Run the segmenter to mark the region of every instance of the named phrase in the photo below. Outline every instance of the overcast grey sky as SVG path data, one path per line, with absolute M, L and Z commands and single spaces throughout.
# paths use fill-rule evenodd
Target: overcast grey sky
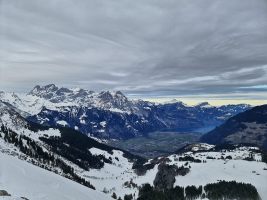
M 121 90 L 130 95 L 149 97 L 166 96 L 175 96 L 210 97 L 254 99 L 266 99 L 267 87 L 267 0 L 261 0 L 139 0 L 27 0 L 0 0 L 0 90 L 9 91 L 27 91 L 37 84 L 55 83 L 61 86 L 87 88 L 93 90 Z

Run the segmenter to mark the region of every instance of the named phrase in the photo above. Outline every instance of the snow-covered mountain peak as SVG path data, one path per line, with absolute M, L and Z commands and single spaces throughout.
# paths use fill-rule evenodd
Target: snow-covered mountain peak
M 121 91 L 117 91 L 116 90 L 115 95 L 119 95 L 124 96 L 124 95 Z
M 113 99 L 113 96 L 110 91 L 104 91 L 100 92 L 97 96 L 99 98 L 104 100 L 108 100 Z
M 112 108 L 113 107 L 117 108 L 118 105 L 124 105 L 129 102 L 127 98 L 122 92 L 118 91 L 111 92 L 109 91 L 102 91 L 98 93 L 88 90 L 78 88 L 70 89 L 62 87 L 60 88 L 53 84 L 48 84 L 50 85 L 40 86 L 38 85 L 33 88 L 28 94 L 29 95 L 35 96 L 46 99 L 47 100 L 53 103 L 71 102 L 80 105 L 85 105 L 93 107 L 99 106 L 102 107 Z M 105 104 L 107 105 L 102 105 Z
M 97 95 L 99 99 L 100 98 L 105 98 L 109 99 L 108 98 L 112 99 L 116 98 L 127 99 L 127 97 L 120 91 L 102 91 Z
M 122 110 L 123 111 L 130 111 L 134 105 L 133 105 L 134 103 L 127 98 L 122 92 L 118 91 L 102 91 L 97 95 L 95 100 L 99 102 L 102 108 L 103 107 L 109 109 L 113 109 L 113 108 Z
M 174 104 L 174 103 L 178 104 L 182 104 L 186 106 L 186 104 L 179 100 L 175 98 L 164 102 L 163 104 Z
M 38 95 L 46 93 L 54 92 L 58 90 L 59 88 L 54 84 L 49 84 L 44 86 L 36 85 L 29 93 L 29 94 L 38 96 Z
M 205 108 L 214 107 L 208 103 L 210 102 L 202 102 L 196 105 L 199 107 Z
M 136 110 L 134 102 L 130 100 L 120 91 L 102 91 L 98 93 L 93 91 L 78 88 L 70 89 L 62 87 L 62 88 L 58 87 L 53 84 L 51 84 L 44 86 L 38 86 L 40 85 L 35 86 L 33 90 L 27 95 L 29 95 L 41 98 L 46 100 L 55 104 L 73 104 L 70 106 L 82 106 L 98 108 L 106 110 L 112 110 L 116 112 L 129 112 L 133 110 Z
M 63 101 L 66 100 L 67 97 L 70 97 L 77 94 L 77 92 L 75 92 L 67 88 L 62 87 L 60 88 L 58 87 L 54 84 L 48 84 L 50 85 L 40 86 L 38 85 L 33 88 L 28 94 L 31 95 L 46 99 L 54 103 L 58 103 Z
M 177 101 L 175 104 L 180 107 L 187 107 L 189 106 L 181 101 Z

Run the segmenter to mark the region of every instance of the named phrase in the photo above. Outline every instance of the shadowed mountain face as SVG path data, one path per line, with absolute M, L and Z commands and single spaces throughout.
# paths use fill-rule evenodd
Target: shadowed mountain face
M 14 94 L 9 94 L 1 93 L 0 98 L 4 101 L 12 105 L 27 113 L 28 120 L 44 125 L 51 126 L 65 126 L 80 131 L 84 134 L 100 138 L 109 139 L 126 139 L 138 136 L 145 136 L 151 132 L 158 131 L 193 132 L 204 132 L 224 123 L 228 118 L 246 110 L 251 106 L 243 104 L 237 105 L 229 105 L 217 107 L 212 106 L 205 102 L 195 106 L 188 106 L 180 102 L 175 102 L 163 104 L 157 104 L 141 100 L 132 100 L 127 98 L 122 92 L 118 91 L 113 92 L 107 91 L 97 92 L 81 89 L 76 89 L 60 88 L 52 84 L 44 86 L 36 86 L 26 95 L 22 96 Z
M 201 141 L 214 144 L 227 143 L 249 143 L 258 145 L 267 149 L 267 105 L 261 105 L 263 106 L 258 106 L 237 115 L 229 119 L 222 125 L 218 127 L 212 131 L 202 136 Z

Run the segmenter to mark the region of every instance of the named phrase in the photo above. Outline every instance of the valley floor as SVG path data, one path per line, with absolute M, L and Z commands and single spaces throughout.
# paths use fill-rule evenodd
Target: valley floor
M 154 158 L 160 156 L 169 155 L 187 144 L 197 142 L 202 134 L 201 133 L 181 132 L 151 132 L 153 133 L 149 133 L 147 137 L 138 137 L 126 140 L 114 140 L 108 141 L 109 145 L 123 149 L 140 156 L 148 158 Z

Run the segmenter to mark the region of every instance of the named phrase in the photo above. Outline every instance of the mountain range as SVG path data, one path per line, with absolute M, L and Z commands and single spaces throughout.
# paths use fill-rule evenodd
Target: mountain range
M 210 105 L 206 102 L 201 103 L 195 106 L 189 106 L 179 101 L 159 104 L 141 100 L 132 100 L 126 97 L 122 92 L 118 91 L 113 92 L 107 91 L 97 92 L 81 89 L 76 89 L 60 88 L 53 84 L 42 86 L 37 85 L 27 94 L 21 94 L 0 92 L 0 99 L 14 107 L 19 113 L 30 121 L 41 124 L 45 126 L 63 126 L 72 128 L 92 137 L 104 139 L 127 139 L 139 136 L 144 136 L 151 132 L 157 131 L 196 132 L 206 132 L 221 124 L 231 117 L 252 107 L 246 104 L 232 105 L 227 105 L 215 107 Z

